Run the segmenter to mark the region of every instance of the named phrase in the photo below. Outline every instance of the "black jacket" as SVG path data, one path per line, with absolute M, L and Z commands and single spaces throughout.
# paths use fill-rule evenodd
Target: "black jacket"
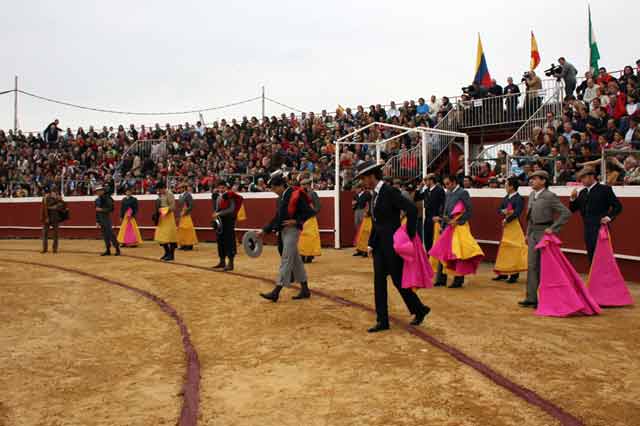
M 445 191 L 440 185 L 436 185 L 432 190 L 425 190 L 424 195 L 423 193 L 426 212 L 426 217 L 427 221 L 433 221 L 433 217 L 442 216 L 444 207 L 445 200 L 446 196 Z
M 579 210 L 585 225 L 598 225 L 603 217 L 607 216 L 614 220 L 616 216 L 620 214 L 622 210 L 622 205 L 614 193 L 611 187 L 597 183 L 590 191 L 586 189 L 581 190 L 577 198 L 570 202 L 570 209 L 573 213 Z
M 393 247 L 393 238 L 394 234 L 401 224 L 400 213 L 404 211 L 407 218 L 407 232 L 412 237 L 416 234 L 417 212 L 416 205 L 402 195 L 400 191 L 385 183 L 380 189 L 380 193 L 373 197 L 370 208 L 373 225 L 368 244 L 376 252 L 380 252 L 386 254 L 395 254 Z
M 295 202 L 295 211 L 293 215 L 289 215 L 289 206 L 293 195 L 298 191 L 294 188 L 288 187 L 277 201 L 276 213 L 273 219 L 263 229 L 264 233 L 278 232 L 282 230 L 283 226 L 282 225 L 285 220 L 295 219 L 297 224 L 297 229 L 302 229 L 304 223 L 316 214 L 304 195 L 304 191 L 300 190 L 300 194 Z
M 508 223 L 519 219 L 524 208 L 524 200 L 522 196 L 516 192 L 511 198 L 507 195 L 502 201 L 498 211 L 501 215 L 503 210 L 507 209 L 509 203 L 514 211 L 511 216 L 506 217 L 505 221 Z
M 94 207 L 104 209 L 100 212 L 96 211 L 96 223 L 101 224 L 107 223 L 110 219 L 112 213 L 114 209 L 114 202 L 110 195 L 105 193 L 105 194 L 101 196 L 96 198 Z
M 138 210 L 138 199 L 132 196 L 128 196 L 122 199 L 120 210 L 120 218 L 123 219 L 127 211 L 130 207 L 132 210 L 132 217 L 136 217 Z

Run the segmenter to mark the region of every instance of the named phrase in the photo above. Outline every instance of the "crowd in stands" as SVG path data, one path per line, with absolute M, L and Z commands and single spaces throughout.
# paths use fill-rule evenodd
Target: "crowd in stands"
M 420 126 L 433 127 L 454 107 L 448 97 L 439 99 L 432 95 L 428 103 L 424 98 L 404 102 L 400 107 L 392 101 L 389 106 L 372 105 L 367 109 L 359 105 L 355 110 L 339 107 L 333 115 L 324 110 L 319 114 L 309 113 L 259 119 L 255 117 L 218 121 L 207 127 L 200 122 L 175 126 L 105 127 L 98 131 L 95 127 L 62 130 L 57 120 L 48 125 L 42 133 L 35 134 L 0 130 L 0 197 L 40 196 L 50 185 L 63 186 L 64 195 L 89 195 L 98 182 L 110 186 L 120 194 L 129 186 L 138 194 L 155 193 L 156 184 L 163 180 L 171 185 L 188 179 L 199 192 L 209 191 L 219 179 L 230 180 L 238 191 L 265 191 L 268 175 L 277 169 L 286 168 L 294 175 L 303 173 L 313 178 L 316 190 L 332 189 L 334 184 L 334 160 L 338 159 L 345 183 L 351 180 L 353 167 L 374 157 L 373 148 L 366 145 L 349 145 L 336 155 L 333 141 L 375 121 L 411 127 Z M 550 116 L 543 127 L 535 129 L 532 140 L 514 144 L 512 156 L 502 152 L 499 159 L 479 165 L 474 175 L 465 177 L 465 186 L 482 187 L 498 187 L 509 175 L 517 174 L 526 185 L 527 175 L 538 169 L 547 169 L 559 185 L 576 179 L 575 174 L 586 162 L 598 166 L 602 149 L 628 150 L 640 149 L 640 60 L 636 70 L 628 66 L 618 79 L 601 69 L 596 79 L 588 73 L 572 95 L 565 97 L 563 117 Z M 607 179 L 612 183 L 640 184 L 637 156 L 620 154 L 607 158 Z M 354 137 L 354 142 L 376 142 L 390 137 L 401 131 L 373 126 Z M 383 157 L 387 158 L 418 143 L 417 134 L 407 134 L 385 147 Z M 501 89 L 504 94 L 514 91 L 512 79 L 507 90 Z M 494 86 L 486 92 L 499 94 Z M 504 113 L 510 113 L 507 102 Z
M 61 130 L 57 120 L 48 125 L 44 132 L 36 134 L 0 130 L 0 196 L 38 196 L 49 185 L 63 185 L 65 195 L 88 195 L 98 182 L 111 186 L 121 193 L 128 185 L 138 194 L 155 193 L 155 186 L 161 179 L 171 184 L 188 179 L 198 191 L 209 191 L 219 179 L 231 180 L 239 191 L 264 191 L 265 181 L 270 173 L 283 167 L 291 170 L 292 174 L 305 173 L 312 177 L 317 189 L 333 189 L 335 149 L 334 140 L 372 122 L 381 121 L 404 126 L 434 126 L 452 107 L 446 97 L 439 101 L 434 95 L 428 104 L 424 99 L 408 101 L 397 107 L 393 101 L 386 109 L 379 105 L 371 105 L 368 110 L 359 105 L 356 110 L 338 108 L 334 114 L 303 113 L 299 116 L 283 114 L 279 117 L 223 120 L 206 127 L 201 123 L 161 127 L 158 123 L 151 128 L 130 126 L 114 128 Z M 367 146 L 359 145 L 346 149 L 338 157 L 342 167 L 348 169 L 370 158 Z M 373 126 L 357 136 L 357 141 L 378 141 L 400 131 Z M 410 146 L 417 141 L 407 135 L 388 147 L 384 155 L 392 155 L 403 146 Z
M 474 164 L 473 176 L 466 176 L 464 181 L 466 187 L 501 187 L 508 176 L 514 175 L 519 176 L 522 185 L 526 185 L 529 175 L 537 170 L 547 170 L 556 184 L 561 185 L 576 181 L 576 173 L 587 164 L 600 171 L 603 155 L 605 155 L 606 179 L 609 184 L 640 185 L 640 152 L 630 152 L 640 150 L 640 59 L 635 70 L 630 66 L 626 67 L 618 79 L 611 75 L 602 67 L 596 79 L 589 71 L 574 93 L 568 94 L 563 103 L 563 112 L 560 118 L 548 112 L 544 125 L 533 129 L 531 140 L 514 142 L 511 154 L 500 150 L 497 159 Z

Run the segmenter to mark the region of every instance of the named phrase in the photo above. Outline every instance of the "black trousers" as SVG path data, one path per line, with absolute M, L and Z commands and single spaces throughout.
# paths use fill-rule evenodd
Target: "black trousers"
M 235 220 L 231 219 L 221 218 L 222 226 L 222 233 L 217 233 L 217 240 L 218 252 L 220 259 L 229 258 L 234 258 L 237 252 L 236 244 L 235 227 Z
M 427 218 L 424 223 L 423 237 L 423 241 L 425 248 L 427 252 L 430 250 L 433 245 L 434 231 L 434 223 L 432 218 Z
M 600 222 L 594 224 L 588 223 L 590 224 L 584 223 L 584 236 L 587 252 L 589 263 L 590 265 L 592 262 L 597 242 L 599 232 L 600 228 Z
M 401 287 L 402 268 L 403 266 L 402 259 L 395 254 L 384 253 L 379 250 L 374 250 L 373 261 L 374 259 L 374 281 L 375 303 L 377 318 L 377 322 L 383 324 L 388 324 L 389 320 L 388 311 L 388 299 L 387 276 L 391 276 L 393 284 L 400 294 L 410 313 L 414 315 L 420 313 L 425 307 L 415 292 L 409 289 L 405 289 Z
M 113 227 L 111 218 L 101 219 L 100 224 L 103 238 L 105 245 L 107 251 L 109 251 L 112 245 L 117 249 L 119 248 L 119 244 L 116 237 L 115 233 L 113 231 Z

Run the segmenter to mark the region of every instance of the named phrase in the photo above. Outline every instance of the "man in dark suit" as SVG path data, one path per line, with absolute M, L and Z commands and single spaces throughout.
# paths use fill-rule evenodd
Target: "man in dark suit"
M 401 284 L 403 265 L 403 260 L 395 251 L 393 247 L 393 238 L 394 234 L 401 224 L 401 211 L 405 212 L 407 220 L 407 233 L 412 239 L 416 234 L 417 209 L 411 201 L 401 195 L 400 191 L 383 181 L 382 166 L 370 161 L 361 164 L 358 168 L 357 176 L 365 186 L 373 191 L 371 206 L 371 214 L 373 225 L 368 245 L 374 260 L 374 285 L 377 320 L 376 325 L 368 330 L 371 333 L 389 330 L 387 291 L 387 276 L 390 275 L 394 285 L 397 289 L 411 314 L 415 316 L 411 324 L 416 326 L 421 324 L 430 311 L 429 307 L 423 304 L 415 292 L 409 289 L 402 288 Z
M 120 257 L 120 247 L 113 229 L 111 215 L 114 209 L 114 203 L 110 193 L 106 193 L 104 186 L 99 186 L 94 189 L 97 196 L 98 196 L 95 201 L 96 221 L 102 232 L 103 238 L 105 245 L 105 252 L 100 255 L 103 256 L 111 256 L 111 245 L 116 249 L 115 255 Z
M 424 241 L 425 248 L 428 252 L 433 245 L 434 229 L 434 217 L 438 217 L 442 215 L 445 199 L 445 191 L 437 182 L 437 178 L 435 174 L 428 174 L 425 179 L 425 183 L 426 185 L 420 193 L 424 200 L 425 211 L 424 228 Z
M 614 193 L 611 187 L 599 183 L 596 178 L 596 174 L 594 169 L 587 166 L 582 169 L 577 176 L 584 187 L 578 195 L 577 189 L 573 191 L 570 197 L 570 208 L 571 212 L 579 211 L 583 219 L 585 243 L 590 264 L 592 261 L 596 246 L 599 229 L 602 224 L 607 224 L 614 220 L 622 211 L 622 205 Z

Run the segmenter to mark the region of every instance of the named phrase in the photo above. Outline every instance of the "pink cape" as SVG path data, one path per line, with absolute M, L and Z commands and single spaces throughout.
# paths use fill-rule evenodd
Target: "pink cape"
M 612 247 L 608 227 L 602 224 L 600 230 L 588 281 L 588 287 L 591 294 L 597 303 L 601 306 L 626 306 L 634 303 L 615 259 Z
M 475 274 L 482 258 L 480 257 L 475 257 L 468 259 L 458 259 L 453 251 L 453 235 L 455 230 L 455 226 L 447 226 L 438 239 L 433 245 L 428 254 L 437 259 L 445 265 L 446 269 L 454 272 L 458 275 L 465 276 Z M 451 215 L 454 217 L 464 212 L 464 204 L 460 201 L 455 205 Z
M 579 314 L 590 315 L 599 314 L 601 310 L 578 274 L 559 248 L 562 243 L 555 234 L 545 234 L 543 238 L 535 247 L 540 250 L 541 267 L 537 315 L 544 316 L 564 317 Z
M 136 234 L 134 230 L 133 225 L 131 220 L 132 216 L 132 209 L 127 209 L 126 213 L 127 221 L 124 237 L 124 244 L 130 245 L 131 244 L 137 244 L 138 242 Z
M 433 277 L 434 273 L 429 261 L 423 244 L 418 235 L 416 235 L 411 240 L 407 232 L 405 224 L 400 227 L 394 235 L 394 249 L 399 256 L 403 258 L 402 288 L 433 288 Z

